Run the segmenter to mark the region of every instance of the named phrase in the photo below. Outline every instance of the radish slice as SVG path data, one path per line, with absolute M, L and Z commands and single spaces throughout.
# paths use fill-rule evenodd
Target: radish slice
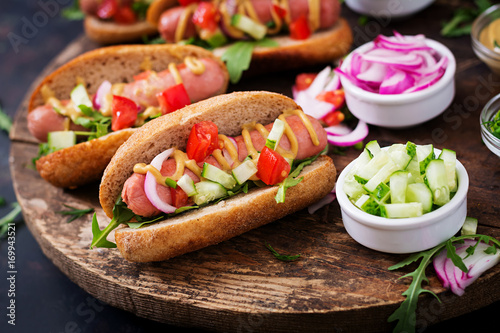
M 359 120 L 357 125 L 355 129 L 347 135 L 339 136 L 331 135 L 327 133 L 327 138 L 328 142 L 334 145 L 339 146 L 351 146 L 355 144 L 364 140 L 368 134 L 369 129 L 367 124 L 363 121 Z
M 500 262 L 500 250 L 497 249 L 496 254 L 488 254 L 484 251 L 491 246 L 481 241 L 477 246 L 473 255 L 468 256 L 467 249 L 476 244 L 476 240 L 466 239 L 463 244 L 456 245 L 456 254 L 462 258 L 464 264 L 467 268 L 469 272 L 464 272 L 454 265 L 451 259 L 447 257 L 447 250 L 445 249 L 436 256 L 433 261 L 434 268 L 444 288 L 450 289 L 453 293 L 460 296 L 464 294 L 466 288 L 476 280 L 483 273 Z
M 110 92 L 112 85 L 109 81 L 105 80 L 107 81 L 102 82 L 100 86 L 99 86 L 95 95 L 94 94 L 93 103 L 94 109 L 99 110 L 104 104 L 106 95 Z
M 157 183 L 155 177 L 149 170 L 146 174 L 145 181 L 144 185 L 145 193 L 148 199 L 156 208 L 165 213 L 171 213 L 175 212 L 176 208 L 167 203 L 160 198 L 157 191 Z M 174 148 L 170 148 L 161 153 L 154 158 L 150 164 L 158 170 L 161 170 L 162 165 L 164 161 L 170 157 L 174 150 Z

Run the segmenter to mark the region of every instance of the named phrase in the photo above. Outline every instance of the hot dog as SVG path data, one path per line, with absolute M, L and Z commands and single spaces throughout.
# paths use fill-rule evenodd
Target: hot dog
M 150 5 L 150 1 L 144 0 L 79 0 L 80 10 L 85 14 L 84 25 L 85 32 L 88 37 L 97 42 L 103 44 L 115 44 L 139 40 L 145 36 L 156 34 L 156 28 L 146 20 L 146 15 L 147 9 Z
M 109 232 L 120 224 L 117 212 L 126 210 L 131 214 L 127 218 L 142 214 L 140 221 L 149 218 L 156 222 L 137 229 L 123 225 L 115 231 L 116 246 L 127 260 L 143 262 L 163 260 L 215 244 L 304 208 L 329 193 L 334 186 L 336 171 L 331 159 L 321 154 L 327 149 L 326 134 L 320 124 L 314 119 L 304 115 L 299 106 L 292 100 L 282 95 L 268 92 L 237 92 L 218 96 L 188 106 L 179 111 L 154 120 L 139 129 L 117 152 L 107 167 L 101 180 L 99 199 L 105 213 L 114 219 L 103 232 L 95 233 L 92 246 L 100 246 Z M 236 178 L 237 169 L 244 163 L 254 163 L 257 167 L 250 179 L 250 184 L 260 184 L 229 198 L 221 197 L 217 204 L 207 204 L 202 185 L 214 183 L 208 164 L 228 175 L 232 171 Z M 193 151 L 193 133 L 198 133 L 209 122 L 218 128 L 219 142 L 214 149 L 200 156 L 198 148 Z M 167 187 L 161 177 L 175 181 L 179 184 L 184 174 L 194 180 L 197 193 L 179 202 L 178 186 L 174 191 Z M 276 154 L 299 161 L 305 158 L 307 166 L 297 175 L 290 175 L 289 160 L 284 163 L 268 164 L 267 154 L 270 149 Z M 289 126 L 279 141 L 278 147 L 269 148 L 269 134 L 256 124 L 267 124 L 266 129 L 273 133 L 277 116 Z M 160 212 L 168 213 L 165 204 L 180 207 L 192 207 L 193 203 L 200 208 L 189 209 L 181 214 L 161 215 L 162 222 L 157 222 L 156 216 Z M 280 188 L 292 178 L 303 180 L 288 188 L 283 201 L 278 203 L 276 198 Z M 151 191 L 158 194 L 162 202 L 151 199 Z M 154 168 L 162 172 L 161 176 L 156 175 L 152 184 Z M 248 183 L 231 187 L 231 192 Z M 165 160 L 165 154 L 173 154 Z M 232 152 L 231 145 L 238 151 Z M 200 165 L 204 170 L 199 172 Z
M 36 166 L 41 176 L 55 186 L 62 187 L 77 187 L 100 178 L 104 169 L 116 150 L 131 134 L 137 128 L 154 117 L 174 110 L 176 101 L 169 102 L 168 96 L 184 96 L 185 104 L 203 99 L 225 92 L 228 84 L 228 74 L 224 64 L 210 52 L 194 46 L 166 45 L 136 45 L 108 47 L 89 52 L 76 58 L 49 75 L 35 90 L 29 103 L 28 128 L 34 137 L 42 142 L 46 141 L 48 133 L 56 131 L 75 130 L 85 138 L 89 137 L 83 132 L 90 130 L 84 126 L 86 120 L 99 119 L 83 113 L 81 106 L 77 106 L 73 96 L 76 79 L 85 87 L 94 111 L 107 122 L 106 128 L 110 133 L 104 136 L 77 144 L 54 152 L 37 160 Z
M 162 37 L 168 42 L 177 42 L 193 38 L 202 39 L 213 47 L 213 53 L 222 57 L 233 41 L 250 41 L 266 37 L 277 43 L 271 47 L 256 47 L 253 51 L 250 72 L 257 73 L 287 69 L 329 62 L 347 53 L 352 43 L 352 33 L 345 20 L 340 17 L 340 4 L 338 0 L 246 0 L 236 1 L 230 0 L 191 2 L 184 6 L 174 5 L 171 0 L 156 0 L 164 4 L 163 8 L 169 7 L 160 14 L 156 12 L 157 21 L 151 20 L 151 24 L 156 25 Z M 214 11 L 213 15 L 204 14 L 210 10 Z M 158 7 L 149 11 L 158 11 Z M 216 22 L 211 24 L 206 22 Z

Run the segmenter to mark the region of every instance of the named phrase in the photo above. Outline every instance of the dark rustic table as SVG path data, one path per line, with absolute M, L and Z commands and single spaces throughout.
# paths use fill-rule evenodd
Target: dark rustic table
M 15 286 L 16 316 L 15 326 L 9 325 L 7 316 L 8 294 L 12 286 L 8 283 L 7 246 L 5 239 L 0 240 L 0 261 L 1 265 L 0 292 L 0 332 L 144 332 L 158 329 L 176 332 L 184 329 L 140 318 L 132 314 L 104 304 L 87 293 L 61 273 L 44 254 L 19 216 L 15 235 L 16 253 L 15 261 L 16 275 Z M 0 49 L 1 59 L 0 100 L 4 111 L 13 117 L 30 84 L 50 61 L 82 32 L 81 22 L 69 22 L 59 17 L 61 3 L 69 1 L 32 1 L 27 4 L 12 0 L 0 2 Z M 411 18 L 397 21 L 386 20 L 370 21 L 365 25 L 358 25 L 359 16 L 344 6 L 343 12 L 353 28 L 356 45 L 369 41 L 379 33 L 390 34 L 393 29 L 405 34 L 423 33 L 446 44 L 453 50 L 458 61 L 457 82 L 457 95 L 455 102 L 445 114 L 439 117 L 445 117 L 446 128 L 442 129 L 433 122 L 429 123 L 428 137 L 415 138 L 421 141 L 429 139 L 446 146 L 447 138 L 442 131 L 461 131 L 468 127 L 464 126 L 464 122 L 477 122 L 480 109 L 493 95 L 500 92 L 498 77 L 490 76 L 489 70 L 477 60 L 471 49 L 469 36 L 452 39 L 439 37 L 440 22 L 451 16 L 453 9 L 470 4 L 470 1 L 438 1 L 432 6 Z M 454 329 L 460 331 L 482 328 L 496 323 L 496 316 L 500 307 L 500 300 L 491 305 L 450 320 L 424 327 L 426 332 L 437 332 Z M 0 135 L 0 196 L 6 200 L 7 205 L 0 207 L 0 217 L 10 210 L 9 204 L 16 201 L 10 177 L 8 159 L 10 144 L 7 134 L 3 131 Z M 48 12 L 39 3 L 53 3 L 52 11 Z M 470 209 L 475 213 L 481 209 L 499 209 L 475 206 Z M 498 171 L 492 184 L 498 190 Z M 488 158 L 489 162 L 499 163 L 498 159 Z M 380 129 L 380 135 L 387 135 L 387 131 Z M 243 331 L 253 331 L 248 325 Z M 464 132 L 464 136 L 478 134 Z M 427 316 L 434 316 L 431 310 Z

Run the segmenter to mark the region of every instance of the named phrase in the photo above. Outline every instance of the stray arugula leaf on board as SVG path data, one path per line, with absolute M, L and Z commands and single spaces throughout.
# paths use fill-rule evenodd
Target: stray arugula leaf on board
M 230 46 L 228 48 L 224 53 L 221 58 L 225 62 L 230 75 L 230 79 L 233 84 L 238 82 L 241 77 L 243 72 L 249 68 L 252 56 L 253 51 L 255 47 L 274 47 L 279 46 L 277 42 L 271 39 L 267 38 L 262 39 L 257 41 L 240 41 L 236 42 Z
M 67 223 L 69 223 L 87 214 L 94 212 L 94 208 L 82 209 L 78 209 L 74 207 L 64 204 L 63 205 L 70 210 L 60 211 L 55 212 L 62 215 L 69 215 L 71 216 Z
M 0 105 L 0 130 L 2 130 L 8 133 L 10 133 L 10 130 L 12 125 L 12 121 L 10 117 L 4 112 L 2 107 Z
M 460 8 L 455 11 L 451 20 L 443 23 L 441 31 L 441 35 L 447 37 L 457 37 L 470 34 L 473 21 L 478 16 L 487 9 L 492 6 L 491 1 L 487 0 L 476 0 L 474 1 L 476 8 Z
M 0 237 L 4 237 L 6 234 L 9 227 L 9 224 L 14 223 L 17 216 L 21 213 L 21 209 L 20 205 L 16 202 L 12 204 L 12 209 L 8 214 L 1 218 L 0 219 Z
M 467 273 L 467 269 L 461 257 L 457 255 L 455 246 L 452 243 L 459 242 L 463 242 L 464 239 L 475 238 L 486 243 L 491 242 L 495 245 L 487 249 L 491 253 L 495 253 L 496 247 L 500 248 L 500 241 L 490 236 L 475 234 L 453 237 L 431 249 L 421 252 L 412 254 L 407 258 L 399 263 L 387 268 L 390 270 L 395 270 L 421 260 L 419 265 L 414 271 L 403 276 L 399 279 L 410 277 L 413 279 L 408 289 L 401 294 L 406 297 L 398 309 L 388 318 L 388 322 L 398 321 L 393 332 L 405 332 L 410 333 L 415 332 L 416 310 L 419 295 L 423 293 L 429 293 L 433 295 L 440 301 L 439 297 L 431 291 L 423 288 L 423 282 L 429 282 L 425 272 L 426 268 L 431 264 L 434 256 L 439 253 L 446 247 L 447 257 L 451 259 L 455 266 Z M 474 249 L 472 248 L 468 253 L 472 253 Z
M 268 243 L 265 244 L 265 245 L 268 250 L 271 251 L 274 256 L 278 259 L 282 261 L 286 261 L 288 262 L 293 261 L 297 259 L 301 256 L 300 254 L 291 256 L 287 255 L 283 255 L 279 253 Z

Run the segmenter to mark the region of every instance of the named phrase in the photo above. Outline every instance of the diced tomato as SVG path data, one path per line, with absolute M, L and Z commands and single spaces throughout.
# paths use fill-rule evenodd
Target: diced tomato
M 179 4 L 182 6 L 187 6 L 193 3 L 197 3 L 201 1 L 202 0 L 178 0 Z
M 137 21 L 137 17 L 135 13 L 130 6 L 122 6 L 124 7 L 119 7 L 115 14 L 113 18 L 116 23 L 123 24 L 131 24 L 136 22 Z
M 218 132 L 218 128 L 216 124 L 210 121 L 202 121 L 202 122 L 195 124 L 192 129 L 189 136 L 186 149 L 186 152 L 189 159 L 193 159 L 198 163 L 204 160 L 208 156 L 216 149 L 219 147 Z
M 205 29 L 212 32 L 216 30 L 218 26 L 218 13 L 217 9 L 213 3 L 209 2 L 200 2 L 195 11 L 192 18 L 193 23 L 201 29 Z
M 146 79 L 151 75 L 152 71 L 148 70 L 146 71 L 145 71 L 133 76 L 134 80 L 136 81 Z
M 170 188 L 171 193 L 172 205 L 177 208 L 181 207 L 186 206 L 188 201 L 188 197 L 186 193 L 178 186 L 174 189 L 175 188 Z
M 305 15 L 300 15 L 295 21 L 291 22 L 289 27 L 290 33 L 290 35 L 292 39 L 301 40 L 308 39 L 311 34 L 311 32 L 308 21 Z
M 332 104 L 335 108 L 336 109 L 340 108 L 344 103 L 345 99 L 345 94 L 343 89 L 337 89 L 339 90 L 329 91 L 324 91 L 320 93 L 320 94 L 316 96 L 316 99 L 322 101 Z
M 307 89 L 312 83 L 316 77 L 318 75 L 315 73 L 304 73 L 297 75 L 295 82 L 295 89 L 299 91 Z
M 334 111 L 330 112 L 321 119 L 329 126 L 332 126 L 340 124 L 345 118 L 345 116 L 342 112 L 338 111 Z
M 259 157 L 257 165 L 257 177 L 261 180 L 268 185 L 274 185 L 279 183 L 283 181 L 288 175 L 290 171 L 291 167 L 287 160 L 283 157 L 277 152 L 265 146 L 262 150 Z
M 158 99 L 162 114 L 166 114 L 177 110 L 187 105 L 191 104 L 189 96 L 185 88 L 184 84 L 180 83 L 170 87 L 166 89 L 162 92 L 157 94 L 157 99 Z
M 287 14 L 287 10 L 279 5 L 273 3 L 272 7 L 274 11 L 278 16 L 278 17 L 282 19 L 285 18 L 286 14 Z
M 96 13 L 99 18 L 104 19 L 109 19 L 113 17 L 116 13 L 118 10 L 119 5 L 117 0 L 103 0 L 103 2 L 98 6 L 97 13 Z
M 122 129 L 131 127 L 134 125 L 137 118 L 138 108 L 135 102 L 123 96 L 113 95 L 112 104 L 111 103 L 112 113 L 112 130 L 115 131 Z

